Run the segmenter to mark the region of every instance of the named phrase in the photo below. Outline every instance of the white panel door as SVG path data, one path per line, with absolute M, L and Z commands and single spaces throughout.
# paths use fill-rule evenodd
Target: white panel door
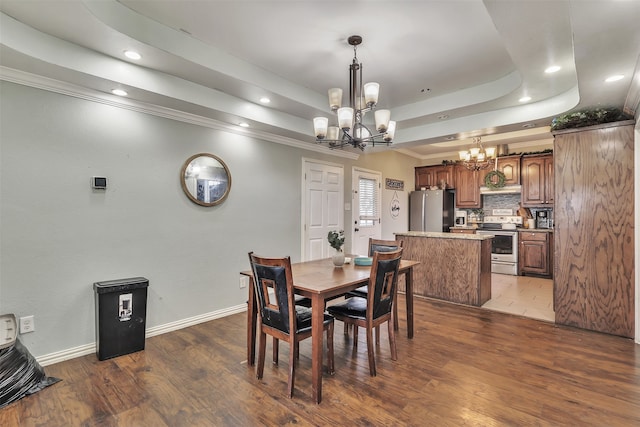
M 333 249 L 329 245 L 327 239 L 328 232 L 332 230 L 344 230 L 344 222 L 343 206 L 344 200 L 344 172 L 342 166 L 304 160 L 304 187 L 303 206 L 304 210 L 303 227 L 303 260 L 311 260 L 331 257 Z
M 382 177 L 380 172 L 370 171 L 354 168 L 352 175 L 352 212 L 353 236 L 351 253 L 364 256 L 368 255 L 368 246 L 369 238 L 381 239 L 381 183 Z

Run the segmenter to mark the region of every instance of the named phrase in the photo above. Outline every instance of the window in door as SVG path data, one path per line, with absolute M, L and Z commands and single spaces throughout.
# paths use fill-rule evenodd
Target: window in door
M 377 180 L 364 177 L 359 177 L 359 190 L 358 194 L 359 204 L 359 225 L 361 228 L 370 227 L 374 227 L 377 220 L 379 220 L 379 212 L 377 211 L 378 197 L 378 184 Z
M 368 253 L 368 246 L 369 238 L 381 239 L 381 224 L 380 220 L 381 214 L 381 182 L 382 178 L 380 172 L 366 170 L 353 168 L 352 185 L 353 193 L 352 202 L 353 208 L 352 217 L 353 231 L 352 248 L 351 253 L 364 255 Z

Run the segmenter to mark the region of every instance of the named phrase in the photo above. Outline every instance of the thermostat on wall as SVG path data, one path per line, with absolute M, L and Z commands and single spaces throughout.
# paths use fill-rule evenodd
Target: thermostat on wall
M 107 178 L 105 177 L 99 177 L 95 176 L 91 178 L 92 188 L 97 189 L 106 189 L 107 187 Z

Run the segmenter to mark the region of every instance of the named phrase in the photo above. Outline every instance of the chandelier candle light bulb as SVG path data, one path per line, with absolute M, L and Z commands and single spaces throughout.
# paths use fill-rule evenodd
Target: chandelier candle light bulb
M 396 126 L 396 122 L 394 121 L 389 121 L 388 127 L 386 132 L 383 137 L 384 141 L 389 143 L 393 140 L 395 133 Z
M 364 94 L 366 105 L 370 108 L 375 105 L 378 101 L 379 91 L 379 84 L 375 82 L 371 82 L 364 85 Z
M 328 90 L 328 94 L 330 107 L 333 112 L 337 111 L 341 106 L 342 102 L 342 96 L 343 92 L 342 89 L 338 88 L 332 88 Z
M 375 116 L 376 128 L 378 131 L 383 133 L 387 131 L 389 123 L 390 117 L 390 110 L 382 109 L 384 110 L 377 110 L 374 115 Z
M 328 118 L 322 117 L 318 117 L 314 118 L 314 124 L 315 134 L 317 139 L 324 139 L 327 134 L 328 120 Z
M 353 127 L 353 115 L 354 109 L 349 107 L 343 107 L 338 109 L 337 113 L 338 115 L 338 123 L 340 128 L 347 131 Z
M 340 128 L 337 126 L 331 126 L 328 128 L 327 137 L 330 140 L 336 140 L 339 138 L 340 132 Z

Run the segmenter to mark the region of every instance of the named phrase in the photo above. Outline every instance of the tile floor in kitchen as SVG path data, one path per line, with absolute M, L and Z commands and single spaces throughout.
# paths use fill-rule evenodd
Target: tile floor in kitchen
M 486 303 L 482 307 L 487 309 L 520 315 L 526 317 L 553 322 L 555 321 L 555 315 L 553 309 L 553 280 L 526 276 L 515 276 L 499 274 L 492 274 L 492 298 Z

